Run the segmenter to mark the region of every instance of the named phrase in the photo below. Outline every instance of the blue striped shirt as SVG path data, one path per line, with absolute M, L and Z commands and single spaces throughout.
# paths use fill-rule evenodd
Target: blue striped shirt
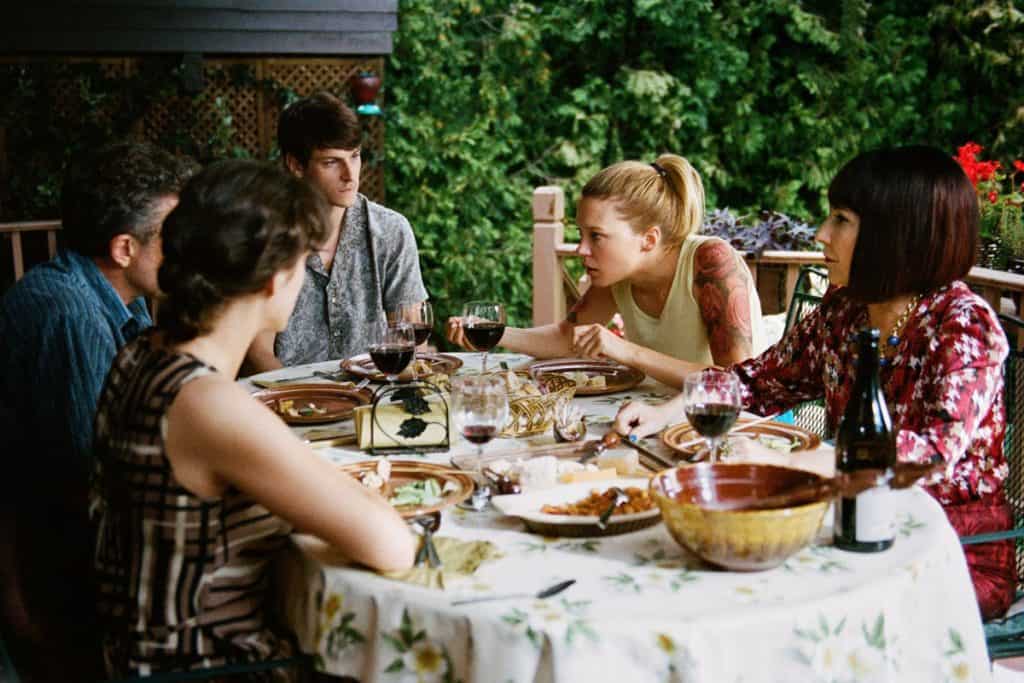
M 153 323 L 141 297 L 126 306 L 94 261 L 70 250 L 63 250 L 53 259 L 32 269 L 1 298 L 0 311 L 0 436 L 16 448 L 8 453 L 15 458 L 30 458 L 36 465 L 73 468 L 89 473 L 94 419 L 98 397 L 117 350 Z

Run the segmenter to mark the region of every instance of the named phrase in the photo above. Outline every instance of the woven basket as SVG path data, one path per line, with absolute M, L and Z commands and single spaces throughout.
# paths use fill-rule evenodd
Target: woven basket
M 576 385 L 574 381 L 561 375 L 551 373 L 538 376 L 535 380 L 544 393 L 537 395 L 522 394 L 510 396 L 509 403 L 509 419 L 500 436 L 513 438 L 531 436 L 543 433 L 551 429 L 554 421 L 555 407 L 561 403 L 571 401 L 575 393 Z

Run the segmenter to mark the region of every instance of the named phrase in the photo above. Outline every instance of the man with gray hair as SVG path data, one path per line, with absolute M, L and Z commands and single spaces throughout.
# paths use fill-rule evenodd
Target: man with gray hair
M 71 161 L 62 189 L 62 248 L 55 258 L 32 269 L 0 299 L 0 430 L 5 442 L 5 474 L 0 492 L 0 537 L 5 538 L 0 556 L 0 622 L 14 631 L 6 634 L 20 669 L 27 669 L 31 679 L 58 680 L 71 671 L 84 681 L 88 676 L 89 656 L 96 657 L 89 614 L 92 601 L 87 580 L 91 545 L 86 506 L 94 415 L 99 394 L 117 351 L 152 323 L 144 298 L 157 295 L 157 271 L 162 259 L 160 232 L 164 218 L 176 206 L 178 192 L 198 166 L 150 144 L 121 141 Z

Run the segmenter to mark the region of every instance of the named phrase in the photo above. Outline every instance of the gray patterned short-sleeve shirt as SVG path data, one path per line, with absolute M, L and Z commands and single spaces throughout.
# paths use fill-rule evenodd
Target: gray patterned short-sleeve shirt
M 346 209 L 335 257 L 329 274 L 324 268 L 320 256 L 314 253 L 307 258 L 306 275 L 287 328 L 275 338 L 275 355 L 286 366 L 344 358 L 366 352 L 371 339 L 370 332 L 386 318 L 386 313 L 403 305 L 426 300 L 427 294 L 422 280 L 415 237 L 407 219 L 400 214 L 368 200 L 360 194 L 355 204 Z

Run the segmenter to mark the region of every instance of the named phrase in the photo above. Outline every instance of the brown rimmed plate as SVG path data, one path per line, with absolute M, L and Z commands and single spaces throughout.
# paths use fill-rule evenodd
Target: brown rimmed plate
M 600 376 L 605 377 L 605 387 L 577 385 L 575 396 L 605 395 L 632 389 L 645 379 L 645 374 L 640 370 L 609 361 L 567 358 L 535 361 L 529 367 L 530 374 L 535 378 L 542 374 L 549 373 L 561 374 L 565 376 L 575 372 L 582 372 L 589 378 Z
M 782 453 L 814 450 L 821 444 L 820 437 L 812 432 L 793 424 L 772 421 L 759 423 L 741 431 L 735 431 L 757 418 L 742 418 L 737 421 L 730 434 L 759 440 L 764 445 L 778 450 Z M 687 421 L 667 429 L 662 435 L 662 440 L 667 446 L 688 456 L 693 456 L 706 447 L 704 442 L 690 443 L 702 437 Z M 786 440 L 790 445 L 788 450 L 782 448 L 782 440 Z
M 294 384 L 255 392 L 253 396 L 273 411 L 289 425 L 304 425 L 328 423 L 351 418 L 355 407 L 370 403 L 370 396 L 368 392 L 340 387 L 326 383 L 309 383 L 307 384 Z M 293 408 L 304 413 L 308 409 L 314 411 L 309 414 L 289 415 L 281 402 L 291 401 Z M 315 409 L 325 409 L 322 413 Z M 309 409 L 311 403 L 315 408 Z
M 378 371 L 368 353 L 364 353 L 342 360 L 340 364 L 341 369 L 355 376 L 377 382 L 382 382 L 386 380 L 385 375 Z M 429 364 L 432 374 L 452 374 L 463 365 L 463 361 L 455 356 L 438 353 L 416 351 L 416 361 L 423 361 Z M 399 381 L 410 381 L 413 377 L 411 367 L 399 374 Z
M 451 482 L 451 487 L 459 487 L 442 494 L 441 500 L 431 505 L 407 505 L 394 507 L 405 518 L 411 518 L 445 509 L 466 500 L 472 493 L 474 486 L 473 480 L 466 474 L 442 465 L 424 462 L 413 461 L 391 460 L 391 477 L 385 485 L 384 495 L 390 499 L 394 490 L 404 485 L 418 481 L 434 478 L 443 490 L 447 482 Z M 358 480 L 366 473 L 377 471 L 378 459 L 342 465 L 340 469 Z

